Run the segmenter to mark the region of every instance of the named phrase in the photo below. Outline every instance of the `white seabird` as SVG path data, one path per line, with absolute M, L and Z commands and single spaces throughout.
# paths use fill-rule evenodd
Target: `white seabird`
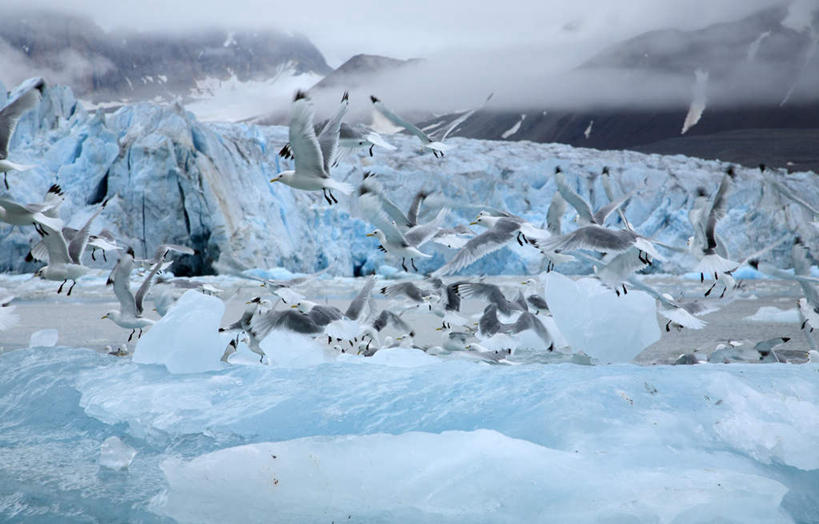
M 7 178 L 8 171 L 25 171 L 36 166 L 18 164 L 8 160 L 8 148 L 11 137 L 21 116 L 38 104 L 45 85 L 43 78 L 36 78 L 27 81 L 21 94 L 14 100 L 0 110 L 0 170 L 4 175 L 4 182 L 6 189 L 10 189 Z
M 280 182 L 296 189 L 308 191 L 323 191 L 324 197 L 330 205 L 339 202 L 332 193 L 333 188 L 345 194 L 350 194 L 353 188 L 348 184 L 332 179 L 329 174 L 338 141 L 338 133 L 328 132 L 326 138 L 320 142 L 316 135 L 313 125 L 314 113 L 312 103 L 304 92 L 298 91 L 295 96 L 292 106 L 289 133 L 290 144 L 294 156 L 295 170 L 283 171 L 273 178 L 270 182 Z

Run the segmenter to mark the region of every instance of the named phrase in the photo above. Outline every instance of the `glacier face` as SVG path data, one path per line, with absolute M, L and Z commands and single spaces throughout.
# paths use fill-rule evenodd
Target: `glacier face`
M 289 167 L 275 155 L 287 139 L 287 128 L 199 122 L 180 106 L 131 105 L 108 115 L 85 112 L 67 87 L 50 87 L 41 105 L 23 118 L 11 142 L 11 159 L 40 165 L 29 172 L 10 174 L 11 197 L 27 202 L 38 201 L 51 183 L 59 182 L 68 196 L 61 215 L 76 227 L 105 196 L 117 195 L 96 225 L 109 228 L 134 247 L 139 257 L 151 254 L 161 242 L 185 243 L 197 249 L 197 255 L 180 259 L 173 270 L 180 274 L 208 273 L 217 262 L 237 268 L 283 267 L 292 271 L 311 272 L 328 268 L 331 274 L 352 275 L 397 262 L 378 253 L 375 241 L 364 236 L 372 227 L 356 217 L 356 203 L 343 199 L 339 206 L 327 207 L 319 194 L 308 194 L 268 182 L 273 174 Z M 353 183 L 360 182 L 363 170 L 375 171 L 392 199 L 405 210 L 417 189 L 433 190 L 427 208 L 450 206 L 460 224 L 472 219 L 485 205 L 510 211 L 536 224 L 543 223 L 555 186 L 551 174 L 559 164 L 574 187 L 597 207 L 606 202 L 600 181 L 587 178 L 608 165 L 621 192 L 639 191 L 626 208 L 626 217 L 640 233 L 681 246 L 692 233 L 686 214 L 698 185 L 713 193 L 725 167 L 718 162 L 616 151 L 603 152 L 553 144 L 511 143 L 454 138 L 446 157 L 439 160 L 421 152 L 415 137 L 393 136 L 398 152 L 377 151 L 373 159 L 364 151 L 348 154 L 334 171 L 333 177 Z M 764 197 L 758 171 L 741 169 L 728 199 L 728 213 L 718 226 L 730 254 L 739 258 L 784 235 L 784 221 L 758 205 Z M 523 273 L 539 270 L 541 262 L 537 251 L 513 245 L 467 268 L 469 273 Z M 35 232 L 5 230 L 0 245 L 0 270 L 33 270 L 22 260 Z M 787 176 L 787 185 L 809 202 L 819 203 L 819 186 L 813 173 L 799 173 Z M 434 256 L 418 264 L 423 272 L 439 267 L 451 254 L 443 247 L 424 248 Z M 669 261 L 658 269 L 672 273 L 686 268 Z M 567 213 L 565 228 L 577 227 Z

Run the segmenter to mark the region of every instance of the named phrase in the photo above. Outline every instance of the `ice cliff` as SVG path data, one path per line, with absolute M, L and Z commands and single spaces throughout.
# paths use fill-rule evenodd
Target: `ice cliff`
M 209 273 L 220 267 L 259 268 L 284 267 L 292 271 L 310 272 L 325 269 L 336 275 L 352 275 L 397 262 L 383 257 L 373 239 L 363 236 L 372 227 L 354 216 L 355 204 L 343 198 L 340 205 L 329 208 L 318 195 L 301 192 L 268 181 L 280 169 L 289 168 L 275 156 L 287 139 L 287 128 L 200 122 L 178 105 L 135 104 L 106 115 L 84 111 L 68 87 L 50 86 L 41 104 L 22 119 L 12 139 L 10 159 L 39 166 L 29 172 L 9 174 L 10 196 L 24 202 L 38 201 L 52 182 L 61 184 L 67 196 L 61 216 L 73 226 L 83 221 L 96 203 L 116 194 L 94 229 L 108 227 L 144 256 L 152 253 L 161 242 L 178 242 L 195 247 L 198 255 L 182 258 L 173 269 L 178 274 Z M 505 209 L 538 224 L 543 222 L 555 187 L 551 173 L 560 164 L 575 188 L 597 206 L 607 202 L 599 178 L 590 182 L 586 175 L 599 173 L 603 166 L 610 166 L 617 191 L 639 190 L 626 209 L 626 217 L 640 233 L 681 246 L 692 233 L 686 214 L 698 185 L 713 193 L 724 169 L 724 164 L 679 156 L 667 157 L 623 151 L 603 152 L 555 144 L 511 143 L 455 138 L 446 157 L 439 160 L 421 151 L 416 138 L 399 136 L 390 138 L 399 147 L 396 152 L 377 151 L 373 159 L 364 151 L 348 154 L 333 172 L 334 177 L 358 184 L 365 169 L 379 173 L 382 183 L 399 207 L 406 208 L 416 190 L 433 190 L 426 209 L 444 205 L 454 209 L 453 219 L 464 224 L 484 206 Z M 774 215 L 760 203 L 764 195 L 758 170 L 742 168 L 728 197 L 728 214 L 717 226 L 732 256 L 741 258 L 787 232 L 781 214 Z M 471 273 L 521 273 L 540 269 L 540 257 L 532 248 L 513 245 L 468 268 Z M 0 227 L 0 270 L 31 271 L 23 258 L 36 233 Z M 819 184 L 814 173 L 780 175 L 793 192 L 817 206 L 819 202 Z M 424 248 L 435 256 L 418 265 L 422 271 L 434 269 L 450 256 L 445 248 Z M 670 272 L 688 269 L 667 261 L 657 269 Z M 564 228 L 574 228 L 573 214 L 567 214 Z M 0 103 L 5 103 L 5 90 L 0 89 Z

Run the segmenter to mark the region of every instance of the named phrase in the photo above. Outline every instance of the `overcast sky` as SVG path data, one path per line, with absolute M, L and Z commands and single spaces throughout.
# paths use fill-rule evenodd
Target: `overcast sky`
M 115 0 L 4 0 L 7 5 L 58 7 L 89 15 L 106 30 L 114 30 L 119 27 L 172 30 L 205 26 L 232 27 L 271 27 L 304 33 L 317 45 L 332 66 L 336 66 L 354 54 L 362 52 L 405 58 L 430 56 L 453 49 L 478 51 L 523 46 L 534 46 L 581 59 L 610 43 L 650 30 L 671 27 L 685 29 L 704 27 L 715 22 L 737 19 L 761 8 L 782 3 L 778 0 L 507 0 L 500 2 L 477 2 L 473 0 L 416 0 L 406 1 L 362 0 L 305 0 L 285 2 L 265 0 Z

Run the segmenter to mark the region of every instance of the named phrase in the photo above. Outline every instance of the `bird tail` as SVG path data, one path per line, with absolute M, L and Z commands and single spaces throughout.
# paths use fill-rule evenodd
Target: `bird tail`
M 325 185 L 327 188 L 336 190 L 346 195 L 350 195 L 353 190 L 353 186 L 347 183 L 339 181 L 330 178 L 325 181 Z

